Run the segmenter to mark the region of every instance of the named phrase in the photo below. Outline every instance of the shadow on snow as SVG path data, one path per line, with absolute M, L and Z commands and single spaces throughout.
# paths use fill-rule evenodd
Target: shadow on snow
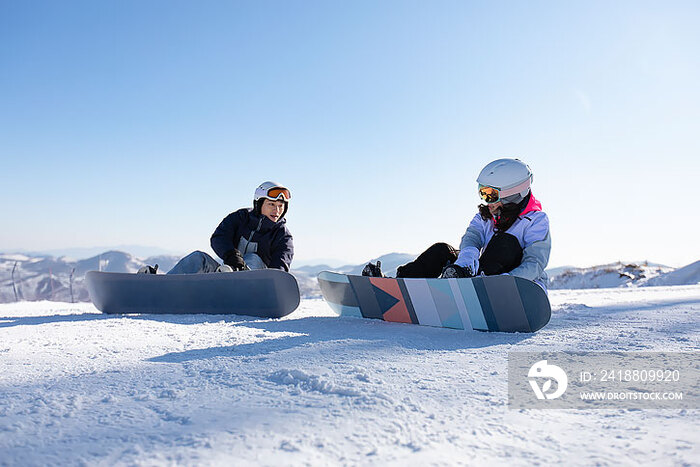
M 515 334 L 457 330 L 356 318 L 324 317 L 306 317 L 298 319 L 287 319 L 278 321 L 264 320 L 253 320 L 241 322 L 242 326 L 259 329 L 271 333 L 291 333 L 295 335 L 278 337 L 255 343 L 198 349 L 170 353 L 149 359 L 148 361 L 174 363 L 220 357 L 246 357 L 263 355 L 309 345 L 328 344 L 332 345 L 341 344 L 344 351 L 351 349 L 372 352 L 382 349 L 392 348 L 410 350 L 454 350 L 479 348 L 503 344 L 516 344 L 533 336 L 529 334 Z

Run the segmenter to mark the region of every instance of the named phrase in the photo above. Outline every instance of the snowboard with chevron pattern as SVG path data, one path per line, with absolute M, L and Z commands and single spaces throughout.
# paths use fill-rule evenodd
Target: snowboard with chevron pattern
M 547 295 L 541 287 L 532 281 L 508 275 L 453 279 L 404 279 L 357 276 L 324 271 L 317 276 L 324 300 L 340 315 L 380 319 L 386 321 L 417 324 L 458 329 L 469 329 L 500 332 L 536 332 L 549 322 L 551 310 Z

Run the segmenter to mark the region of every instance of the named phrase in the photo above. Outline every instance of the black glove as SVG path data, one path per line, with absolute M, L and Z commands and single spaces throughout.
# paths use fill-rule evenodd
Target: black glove
M 235 271 L 240 271 L 244 270 L 248 268 L 241 254 L 238 249 L 234 249 L 227 253 L 224 258 L 224 264 L 229 265 Z

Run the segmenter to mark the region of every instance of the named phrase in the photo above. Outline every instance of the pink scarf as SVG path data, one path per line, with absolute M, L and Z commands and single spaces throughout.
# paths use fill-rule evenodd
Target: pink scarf
M 520 216 L 522 216 L 529 212 L 536 211 L 542 211 L 542 207 L 541 203 L 537 200 L 531 192 L 530 195 L 530 199 L 527 205 L 523 211 L 521 212 Z

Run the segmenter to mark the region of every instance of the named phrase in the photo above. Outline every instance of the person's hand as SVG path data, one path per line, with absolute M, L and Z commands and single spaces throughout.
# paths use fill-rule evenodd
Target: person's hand
M 472 277 L 477 275 L 478 270 L 479 266 L 479 262 L 478 258 L 459 258 L 455 264 L 461 267 L 466 271 L 468 271 L 468 277 Z
M 224 260 L 224 264 L 228 265 L 236 271 L 240 271 L 248 269 L 248 268 L 239 250 L 235 249 L 226 254 Z
M 475 247 L 466 247 L 461 250 L 455 264 L 469 271 L 469 277 L 476 276 L 479 270 L 479 250 Z
M 461 266 L 469 272 L 470 277 L 472 276 L 476 276 L 476 274 L 479 270 L 479 258 L 473 258 L 466 261 L 465 264 L 461 264 L 460 267 Z

